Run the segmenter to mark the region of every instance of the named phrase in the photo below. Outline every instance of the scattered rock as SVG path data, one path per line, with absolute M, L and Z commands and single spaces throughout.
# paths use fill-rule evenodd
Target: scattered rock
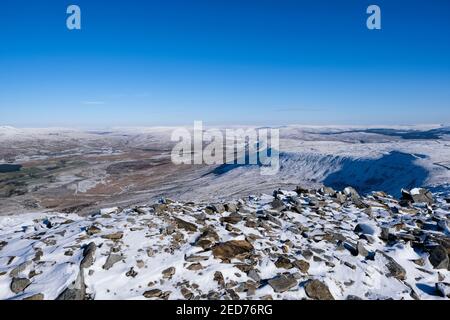
M 86 229 L 87 234 L 90 236 L 92 236 L 101 232 L 101 229 L 99 228 L 94 225 L 90 226 L 90 227 Z
M 229 260 L 234 258 L 241 259 L 249 256 L 254 249 L 252 245 L 248 241 L 244 240 L 234 240 L 223 243 L 221 243 L 213 247 L 213 253 L 214 257 L 223 260 Z
M 203 268 L 203 266 L 199 263 L 194 263 L 192 264 L 187 267 L 188 270 L 195 271 L 202 270 Z
M 221 222 L 224 223 L 236 224 L 242 221 L 242 216 L 239 214 L 235 212 L 226 217 L 221 218 Z
M 363 243 L 361 242 L 363 241 L 358 241 L 357 244 L 357 250 L 358 254 L 364 257 L 368 257 L 369 255 L 369 251 L 366 249 L 365 248 Z
M 429 191 L 425 189 L 421 188 L 416 188 L 409 191 L 406 190 L 402 190 L 402 200 L 411 201 L 415 203 L 426 203 L 430 205 L 434 204 L 434 199 L 432 193 Z
M 134 269 L 132 266 L 131 268 L 126 274 L 127 277 L 135 278 L 138 274 Z
M 288 258 L 283 256 L 280 256 L 275 263 L 275 266 L 278 268 L 290 269 L 294 267 L 294 266 Z
M 274 291 L 278 293 L 282 293 L 287 291 L 297 286 L 298 283 L 294 276 L 290 275 L 282 274 L 278 276 L 269 280 L 268 279 L 268 284 L 272 287 Z
M 17 294 L 24 291 L 31 283 L 31 282 L 29 279 L 25 278 L 13 278 L 11 282 L 10 287 L 11 291 Z
M 284 202 L 278 199 L 276 199 L 272 201 L 271 204 L 272 209 L 278 211 L 282 211 L 285 207 L 285 206 Z
M 96 247 L 95 243 L 91 242 L 83 249 L 83 258 L 80 264 L 81 267 L 83 268 L 87 268 L 91 267 L 94 261 L 96 249 Z
M 305 291 L 308 297 L 312 299 L 319 300 L 334 300 L 334 298 L 330 292 L 328 286 L 322 282 L 318 280 L 309 280 L 305 285 Z
M 123 256 L 118 254 L 110 254 L 107 259 L 105 263 L 102 268 L 106 270 L 108 270 L 112 268 L 116 263 L 123 260 Z
M 175 274 L 176 270 L 174 267 L 170 267 L 162 271 L 163 278 L 166 279 L 171 279 L 174 274 Z
M 222 204 L 213 204 L 208 207 L 209 208 L 214 212 L 217 213 L 222 213 L 226 211 L 225 206 Z
M 432 249 L 430 253 L 429 259 L 431 263 L 435 269 L 448 269 L 449 267 L 449 257 L 446 249 L 441 245 L 439 245 Z
M 29 301 L 39 301 L 44 300 L 44 294 L 39 293 L 25 298 L 22 300 Z
M 385 264 L 389 272 L 386 276 L 397 278 L 395 279 L 402 280 L 406 280 L 406 270 L 391 257 L 384 253 L 378 250 L 377 249 L 377 254 L 378 254 L 384 257 L 384 258 L 387 262 Z
M 57 297 L 56 300 L 85 300 L 86 294 L 86 287 L 84 281 L 84 276 L 83 271 L 81 268 L 80 270 L 76 280 Z
M 233 213 L 237 212 L 237 208 L 236 204 L 232 203 L 228 203 L 226 204 L 225 205 L 225 210 L 228 212 Z
M 307 274 L 309 270 L 310 266 L 310 265 L 307 261 L 303 260 L 297 260 L 293 262 L 293 265 L 301 271 L 302 273 Z
M 216 271 L 214 275 L 214 276 L 213 280 L 217 282 L 218 282 L 219 286 L 223 287 L 224 285 L 225 287 L 225 281 L 223 275 L 220 271 Z
M 175 221 L 179 229 L 180 228 L 190 232 L 196 232 L 197 230 L 197 226 L 194 224 L 178 218 L 175 218 Z
M 31 261 L 27 261 L 23 263 L 16 267 L 12 270 L 10 272 L 10 277 L 13 278 L 18 278 L 21 273 L 25 271 L 27 267 L 31 265 Z
M 248 277 L 256 282 L 260 282 L 261 280 L 261 279 L 258 273 L 255 269 L 252 269 L 248 271 L 247 275 Z
M 144 295 L 145 298 L 158 298 L 162 296 L 163 292 L 159 289 L 150 289 L 152 290 L 145 291 L 143 295 Z
M 194 296 L 194 294 L 188 289 L 184 287 L 180 290 L 180 291 L 183 296 L 186 300 L 191 300 Z
M 105 235 L 102 235 L 102 238 L 115 241 L 120 240 L 123 238 L 123 232 L 118 232 L 114 233 Z

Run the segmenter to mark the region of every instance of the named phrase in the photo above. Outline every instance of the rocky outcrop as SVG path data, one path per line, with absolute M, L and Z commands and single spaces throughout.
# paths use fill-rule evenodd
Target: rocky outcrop
M 273 194 L 248 197 L 225 203 L 202 204 L 165 199 L 157 204 L 126 209 L 106 209 L 91 216 L 81 217 L 67 214 L 51 215 L 25 220 L 13 228 L 2 227 L 0 231 L 0 260 L 6 263 L 1 269 L 0 276 L 8 281 L 0 281 L 0 297 L 5 299 L 32 300 L 48 299 L 71 300 L 104 299 L 253 299 L 303 299 L 318 300 L 349 299 L 449 299 L 450 272 L 449 267 L 450 240 L 449 235 L 450 205 L 443 194 L 433 194 L 423 189 L 415 189 L 405 192 L 401 200 L 380 192 L 362 196 L 351 187 L 340 191 L 324 187 L 318 190 L 310 190 L 299 187 L 294 190 L 276 190 Z

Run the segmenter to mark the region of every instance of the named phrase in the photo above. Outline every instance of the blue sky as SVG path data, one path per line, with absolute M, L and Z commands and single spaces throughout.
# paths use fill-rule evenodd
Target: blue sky
M 192 124 L 193 120 L 202 120 L 209 124 L 258 124 L 263 125 L 298 124 L 387 124 L 450 123 L 450 1 L 446 0 L 371 0 L 312 1 L 288 0 L 163 0 L 159 1 L 27 0 L 2 0 L 0 4 L 0 125 L 27 126 L 86 126 L 90 127 Z M 80 5 L 82 13 L 82 31 L 69 31 L 66 27 L 66 7 L 71 4 Z M 371 31 L 366 28 L 366 8 L 371 4 L 380 5 L 382 12 L 382 31 Z

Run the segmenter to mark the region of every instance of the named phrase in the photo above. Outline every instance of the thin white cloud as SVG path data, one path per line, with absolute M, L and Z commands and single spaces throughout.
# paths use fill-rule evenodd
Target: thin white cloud
M 82 104 L 85 105 L 104 105 L 105 103 L 105 101 L 83 101 Z

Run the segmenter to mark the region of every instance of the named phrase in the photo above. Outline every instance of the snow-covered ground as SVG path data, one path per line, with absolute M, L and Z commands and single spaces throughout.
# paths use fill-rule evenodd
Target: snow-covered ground
M 400 202 L 380 192 L 367 197 L 361 197 L 350 187 L 341 194 L 329 189 L 315 190 L 277 191 L 273 196 L 265 195 L 249 197 L 232 202 L 212 205 L 176 202 L 166 200 L 158 204 L 124 209 L 117 208 L 105 209 L 94 215 L 87 217 L 65 214 L 34 214 L 0 218 L 0 299 L 305 299 L 445 299 L 450 285 L 449 256 L 449 201 L 439 196 L 434 204 L 430 198 L 416 198 L 426 193 L 415 189 L 410 195 L 411 199 Z

